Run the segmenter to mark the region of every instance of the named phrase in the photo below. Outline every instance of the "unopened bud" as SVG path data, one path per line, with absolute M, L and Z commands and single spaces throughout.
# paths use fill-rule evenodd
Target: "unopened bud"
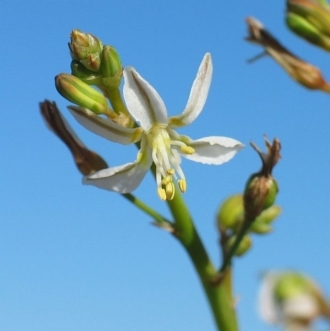
M 66 74 L 61 74 L 57 76 L 56 75 L 55 80 L 56 88 L 61 95 L 68 100 L 82 107 L 90 110 L 96 114 L 105 114 L 109 113 L 109 109 L 107 101 L 103 94 L 82 81 L 82 80 L 72 75 Z
M 277 206 L 274 205 L 264 210 L 255 220 L 252 224 L 249 230 L 250 231 L 259 234 L 264 234 L 268 233 L 272 231 L 272 227 L 270 225 L 279 215 L 281 211 L 281 207 Z
M 217 216 L 217 224 L 219 229 L 231 229 L 236 228 L 243 222 L 244 218 L 244 211 L 243 198 L 242 194 L 237 194 L 227 198 L 221 205 L 218 211 Z
M 103 46 L 101 41 L 96 37 L 91 34 L 85 33 L 79 30 L 73 30 L 71 34 L 71 41 L 69 44 L 70 53 L 73 60 L 76 60 L 83 64 L 85 68 L 94 72 L 97 72 L 99 69 L 101 61 L 100 56 Z
M 112 88 L 118 88 L 120 84 L 123 74 L 123 70 L 119 54 L 114 47 L 108 46 L 104 46 L 101 55 L 102 59 L 101 66 L 101 70 L 103 78 L 102 81 L 104 86 Z
M 261 152 L 255 144 L 251 143 L 252 147 L 256 150 L 262 161 L 262 169 L 257 173 L 253 174 L 247 182 L 244 194 L 244 198 L 245 218 L 250 221 L 255 220 L 260 215 L 262 211 L 268 208 L 274 204 L 278 190 L 278 186 L 276 181 L 271 175 L 273 167 L 276 165 L 280 157 L 280 143 L 278 139 L 274 139 L 272 144 L 264 137 L 268 152 L 266 153 Z
M 287 10 L 286 23 L 291 30 L 299 36 L 312 43 L 330 52 L 330 11 L 329 7 L 324 1 L 306 0 L 287 0 Z

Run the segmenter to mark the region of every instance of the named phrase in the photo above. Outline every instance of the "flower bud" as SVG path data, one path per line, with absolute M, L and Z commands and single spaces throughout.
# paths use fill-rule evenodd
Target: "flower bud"
M 238 248 L 236 250 L 234 255 L 239 257 L 242 256 L 251 248 L 252 244 L 252 240 L 250 236 L 246 235 L 245 235 L 239 244 Z M 234 244 L 236 240 L 236 236 L 234 235 L 232 236 L 231 236 L 227 243 L 228 247 L 229 250 L 233 244 L 234 246 Z
M 255 174 L 250 177 L 247 183 L 244 194 L 244 202 L 245 206 L 246 214 L 253 215 L 255 219 L 262 211 L 268 208 L 274 204 L 278 190 L 278 186 L 276 180 L 271 176 L 264 176 L 259 174 Z
M 74 61 L 71 61 L 71 71 L 72 75 L 73 75 L 81 79 L 81 80 L 89 85 L 93 85 L 97 86 L 101 84 L 102 82 L 102 78 L 101 74 L 94 73 L 85 68 L 79 61 L 72 60 Z
M 91 34 L 81 32 L 81 31 L 76 29 L 72 31 L 71 36 L 71 41 L 69 44 L 70 53 L 73 60 L 77 60 L 87 69 L 93 72 L 97 72 L 99 69 L 101 61 L 100 55 L 103 47 L 102 42 L 96 37 Z
M 47 100 L 39 104 L 42 115 L 48 126 L 60 139 L 64 142 L 71 152 L 74 158 L 75 163 L 79 170 L 83 175 L 89 175 L 96 171 L 108 168 L 108 166 L 101 156 L 90 150 L 81 142 L 59 111 L 55 103 L 54 104 Z
M 82 107 L 90 110 L 96 114 L 107 114 L 109 111 L 107 100 L 102 93 L 99 92 L 78 78 L 72 75 L 66 74 L 61 74 L 57 76 L 56 75 L 55 80 L 56 88 L 61 95 L 68 100 Z
M 217 216 L 217 224 L 219 229 L 232 229 L 238 227 L 242 222 L 244 218 L 244 213 L 243 198 L 242 194 L 237 194 L 227 198 L 221 205 L 218 211 Z
M 261 152 L 255 144 L 251 143 L 252 147 L 256 150 L 262 161 L 262 169 L 257 173 L 253 174 L 247 182 L 244 194 L 244 200 L 245 216 L 246 220 L 251 221 L 255 220 L 261 213 L 264 210 L 272 206 L 275 201 L 278 190 L 278 186 L 276 181 L 271 174 L 273 168 L 280 158 L 280 141 L 275 138 L 272 144 L 265 138 L 265 141 L 268 151 L 267 153 Z
M 287 11 L 286 22 L 288 26 L 294 33 L 315 45 L 316 45 L 330 52 L 330 10 L 328 5 L 324 1 L 306 0 L 287 0 Z
M 264 234 L 268 233 L 273 230 L 272 229 L 270 225 L 273 221 L 277 218 L 281 211 L 281 208 L 278 206 L 274 206 L 274 205 L 264 210 L 255 220 L 252 224 L 249 230 L 252 232 L 259 234 Z
M 116 50 L 116 49 L 110 46 L 104 46 L 101 55 L 102 59 L 101 66 L 101 70 L 103 78 L 102 81 L 103 85 L 112 88 L 118 88 L 120 84 L 123 74 L 123 70 L 121 62 L 119 55 Z

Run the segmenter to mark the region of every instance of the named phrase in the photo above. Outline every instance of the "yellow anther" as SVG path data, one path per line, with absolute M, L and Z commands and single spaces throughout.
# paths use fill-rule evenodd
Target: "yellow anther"
M 175 169 L 169 169 L 168 171 L 167 169 L 167 174 L 171 176 L 172 175 L 173 175 L 175 171 L 173 170 Z
M 164 189 L 160 187 L 158 187 L 157 192 L 160 199 L 165 201 L 166 199 L 166 193 Z
M 187 188 L 187 184 L 185 179 L 182 179 L 178 180 L 178 185 L 180 189 L 181 192 L 184 193 L 185 193 Z
M 174 182 L 168 182 L 170 183 L 166 184 L 165 188 L 166 194 L 166 199 L 168 200 L 172 200 L 175 194 L 175 187 L 173 183 Z
M 165 186 L 169 183 L 172 182 L 172 176 L 168 175 L 170 176 L 166 176 L 166 177 L 162 179 L 161 184 Z
M 193 148 L 189 146 L 184 145 L 180 147 L 180 148 L 182 152 L 182 153 L 190 155 L 194 153 L 195 153 L 195 152 L 194 148 Z

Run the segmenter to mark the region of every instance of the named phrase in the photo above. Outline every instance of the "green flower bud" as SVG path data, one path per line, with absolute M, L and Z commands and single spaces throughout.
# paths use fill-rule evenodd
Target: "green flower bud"
M 252 232 L 259 234 L 264 234 L 268 233 L 273 230 L 272 229 L 270 225 L 277 217 L 280 213 L 282 209 L 278 206 L 274 206 L 274 205 L 264 210 L 255 220 L 252 224 L 249 230 Z
M 71 34 L 71 41 L 69 44 L 70 53 L 73 60 L 76 60 L 83 64 L 85 68 L 93 72 L 97 72 L 99 69 L 101 61 L 100 55 L 103 47 L 102 42 L 96 37 L 91 34 L 81 32 L 80 30 L 73 30 Z
M 278 186 L 276 181 L 271 174 L 273 168 L 280 158 L 280 141 L 275 138 L 272 144 L 265 138 L 266 145 L 269 153 L 262 153 L 255 144 L 251 143 L 252 147 L 257 151 L 262 161 L 262 169 L 258 173 L 251 175 L 246 185 L 244 196 L 245 218 L 250 221 L 254 220 L 260 215 L 262 211 L 268 208 L 274 204 L 278 190 Z
M 102 84 L 102 78 L 101 74 L 93 73 L 87 69 L 78 61 L 73 60 L 72 62 L 71 60 L 71 71 L 72 75 L 76 76 L 89 85 L 93 85 L 97 86 L 101 84 Z
M 241 241 L 237 249 L 236 250 L 234 255 L 239 257 L 242 256 L 251 248 L 252 244 L 252 240 L 250 236 L 246 235 L 245 235 Z M 231 237 L 230 238 L 228 241 L 228 249 L 230 249 L 232 245 L 234 245 L 235 240 L 236 242 L 236 237 L 235 235 Z
M 286 23 L 291 30 L 299 36 L 312 43 L 330 52 L 330 9 L 328 5 L 325 1 L 305 0 L 287 0 L 287 10 Z
M 258 234 L 266 234 L 271 232 L 272 231 L 272 227 L 270 225 L 263 223 L 255 221 L 254 221 L 251 226 L 249 230 L 251 232 Z
M 72 75 L 66 74 L 61 74 L 55 77 L 55 83 L 57 91 L 65 98 L 70 101 L 82 107 L 90 110 L 96 114 L 107 114 L 109 111 L 107 100 L 104 95 L 88 85 L 78 78 Z
M 237 194 L 227 198 L 221 205 L 218 211 L 217 216 L 217 224 L 219 229 L 232 229 L 238 227 L 242 222 L 244 218 L 244 211 L 243 198 L 242 194 Z
M 102 75 L 103 77 L 102 82 L 104 86 L 117 89 L 119 87 L 123 74 L 123 70 L 119 54 L 117 53 L 116 49 L 110 46 L 104 46 L 101 56 L 102 57 L 101 68 Z
M 259 215 L 262 211 L 268 208 L 274 204 L 278 190 L 278 186 L 276 180 L 270 176 L 270 177 L 258 174 L 253 174 L 247 182 L 244 194 L 244 198 L 246 203 L 246 209 L 256 211 L 252 213 L 256 216 L 255 217 Z
M 256 220 L 265 224 L 269 224 L 275 220 L 280 214 L 282 210 L 281 207 L 274 205 L 265 210 L 258 216 Z

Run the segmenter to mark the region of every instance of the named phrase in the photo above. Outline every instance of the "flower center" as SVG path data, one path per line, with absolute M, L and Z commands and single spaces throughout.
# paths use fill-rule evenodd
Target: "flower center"
M 172 146 L 179 146 L 181 153 L 190 154 L 194 153 L 194 149 L 188 146 L 182 142 L 177 140 L 172 140 L 167 130 L 167 125 L 154 124 L 147 135 L 148 143 L 152 150 L 152 157 L 156 167 L 156 174 L 157 190 L 159 197 L 163 200 L 172 200 L 175 193 L 175 186 L 173 182 L 173 177 L 178 180 L 179 187 L 182 192 L 186 192 L 186 179 L 180 166 L 181 162 L 181 157 L 177 148 L 172 148 Z

